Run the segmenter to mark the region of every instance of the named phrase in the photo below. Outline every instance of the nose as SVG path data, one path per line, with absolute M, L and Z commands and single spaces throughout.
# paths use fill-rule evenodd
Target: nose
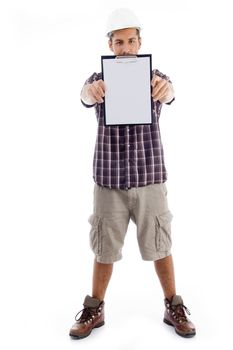
M 122 55 L 126 55 L 130 54 L 130 48 L 127 44 L 125 45 L 124 45 L 122 53 L 124 54 Z

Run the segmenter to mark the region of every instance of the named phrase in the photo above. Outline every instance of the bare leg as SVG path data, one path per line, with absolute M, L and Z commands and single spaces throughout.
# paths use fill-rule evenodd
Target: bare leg
M 98 299 L 102 301 L 104 299 L 107 287 L 111 277 L 113 269 L 113 264 L 108 264 L 98 263 L 95 258 L 94 262 L 93 273 L 92 298 L 93 297 Z
M 172 256 L 171 255 L 159 260 L 158 260 L 154 262 L 155 268 L 156 271 L 160 281 L 164 294 L 165 298 L 166 298 L 170 300 L 176 293 L 175 282 L 174 269 Z

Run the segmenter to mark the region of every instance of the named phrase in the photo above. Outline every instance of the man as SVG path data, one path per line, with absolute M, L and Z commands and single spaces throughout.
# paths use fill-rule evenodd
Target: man
M 172 216 L 168 208 L 165 182 L 167 178 L 163 155 L 159 124 L 159 120 L 162 104 L 170 104 L 174 99 L 174 91 L 169 78 L 157 70 L 153 70 L 152 75 L 153 121 L 148 125 L 104 126 L 103 105 L 106 87 L 101 74 L 94 73 L 85 83 L 81 93 L 81 101 L 87 107 L 95 107 L 98 123 L 98 128 L 93 167 L 95 184 L 94 199 L 94 212 L 90 219 L 91 226 L 90 241 L 95 256 L 93 272 L 93 281 L 92 296 L 87 295 L 84 301 L 84 309 L 80 311 L 81 315 L 70 330 L 70 336 L 78 339 L 86 337 L 91 333 L 93 329 L 104 325 L 104 297 L 113 269 L 113 263 L 121 258 L 121 252 L 130 218 L 134 221 L 137 227 L 137 237 L 142 259 L 153 262 L 165 296 L 165 307 L 164 322 L 174 327 L 176 332 L 183 337 L 191 337 L 195 335 L 195 327 L 187 318 L 185 312 L 189 311 L 184 305 L 181 297 L 176 294 L 173 262 L 170 250 L 171 246 L 171 239 L 170 224 Z M 109 48 L 116 56 L 137 55 L 141 45 L 140 31 L 141 27 L 136 16 L 128 9 L 118 9 L 112 13 L 109 19 L 107 32 Z

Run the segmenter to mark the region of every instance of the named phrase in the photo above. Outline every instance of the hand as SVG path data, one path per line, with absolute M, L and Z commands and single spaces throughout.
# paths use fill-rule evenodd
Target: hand
M 85 88 L 85 92 L 86 98 L 88 98 L 93 104 L 98 103 L 102 103 L 104 102 L 103 98 L 105 95 L 105 91 L 106 89 L 105 84 L 103 80 L 96 80 L 98 81 L 94 81 L 92 84 L 88 84 L 83 88 Z
M 158 101 L 158 100 L 162 103 L 170 102 L 173 98 L 174 96 L 174 92 L 172 84 L 165 79 L 162 78 L 156 75 L 152 78 L 151 84 L 152 86 L 152 96 L 154 101 Z

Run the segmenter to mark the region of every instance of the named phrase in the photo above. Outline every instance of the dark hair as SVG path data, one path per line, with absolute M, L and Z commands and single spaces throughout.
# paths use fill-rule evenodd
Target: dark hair
M 108 34 L 109 40 L 111 41 L 113 37 L 114 33 L 114 31 L 113 31 L 109 33 Z M 135 28 L 139 39 L 140 39 L 140 30 L 137 28 Z

